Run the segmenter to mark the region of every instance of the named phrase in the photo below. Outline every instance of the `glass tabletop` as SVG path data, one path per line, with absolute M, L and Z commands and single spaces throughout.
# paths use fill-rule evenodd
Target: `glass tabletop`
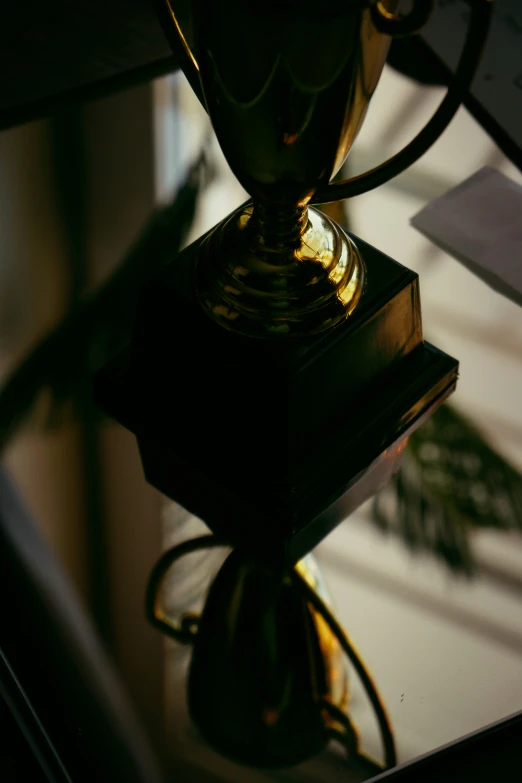
M 429 548 L 429 536 L 415 548 L 399 523 L 388 533 L 378 527 L 371 501 L 332 532 L 315 551 L 337 615 L 369 667 L 386 704 L 395 733 L 400 763 L 408 761 L 522 709 L 522 516 L 508 529 L 499 529 L 494 517 L 480 526 L 466 525 L 464 537 L 470 573 Z M 522 310 L 499 295 L 409 225 L 410 218 L 429 201 L 450 189 L 484 165 L 491 165 L 521 183 L 522 177 L 463 108 L 442 138 L 416 165 L 392 182 L 345 205 L 345 222 L 350 231 L 419 273 L 425 337 L 460 361 L 460 380 L 449 404 L 479 430 L 481 438 L 517 471 L 522 469 Z M 226 779 L 259 781 L 364 780 L 372 773 L 349 765 L 335 749 L 299 768 L 270 774 L 246 769 L 220 759 L 202 743 L 187 717 L 183 691 L 190 651 L 166 642 L 166 727 L 178 754 Z M 364 127 L 348 161 L 348 174 L 358 174 L 398 150 L 420 128 L 444 92 L 437 88 L 421 88 L 386 68 Z M 204 195 L 189 242 L 223 217 L 246 198 L 214 143 L 212 155 L 219 175 Z M 191 156 L 208 132 L 207 119 L 179 76 L 175 112 L 185 155 Z M 365 694 L 354 673 L 350 671 L 350 714 L 360 731 L 362 751 L 382 761 L 378 728 Z M 170 503 L 165 508 L 165 545 L 207 531 L 204 525 Z M 219 565 L 221 555 L 204 556 L 198 568 L 204 580 L 195 587 L 200 591 Z M 163 167 L 161 188 L 167 191 L 175 170 Z

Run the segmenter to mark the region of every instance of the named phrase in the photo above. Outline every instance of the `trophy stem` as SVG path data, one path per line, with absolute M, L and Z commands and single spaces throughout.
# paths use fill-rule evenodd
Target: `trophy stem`
M 214 229 L 201 246 L 194 277 L 197 297 L 206 313 L 215 321 L 232 331 L 245 336 L 266 338 L 305 337 L 323 332 L 344 321 L 355 309 L 361 296 L 364 278 L 364 265 L 355 243 L 334 221 L 316 209 L 298 205 L 283 205 L 257 201 L 237 210 Z
M 272 251 L 282 259 L 285 259 L 285 252 L 292 252 L 300 247 L 303 235 L 308 225 L 308 206 L 284 206 L 271 204 L 261 201 L 254 200 L 251 224 L 252 236 L 255 247 L 267 251 Z

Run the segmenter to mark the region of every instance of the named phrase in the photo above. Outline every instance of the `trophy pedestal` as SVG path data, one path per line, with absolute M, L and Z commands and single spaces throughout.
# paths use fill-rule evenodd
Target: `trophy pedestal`
M 274 561 L 294 564 L 384 483 L 396 469 L 406 437 L 454 390 L 459 363 L 423 341 L 417 275 L 357 238 L 366 268 L 366 285 L 356 311 L 345 322 L 323 334 L 305 339 L 263 340 L 238 336 L 215 324 L 195 300 L 191 285 L 191 271 L 201 240 L 194 243 L 152 279 L 142 295 L 133 344 L 95 377 L 95 395 L 98 405 L 136 434 L 148 482 L 204 520 L 215 534 Z

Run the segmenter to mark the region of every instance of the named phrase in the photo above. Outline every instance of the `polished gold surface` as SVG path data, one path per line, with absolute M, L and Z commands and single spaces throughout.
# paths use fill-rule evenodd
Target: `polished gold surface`
M 205 244 L 195 278 L 199 298 L 207 314 L 227 328 L 250 336 L 269 337 L 314 334 L 334 326 L 351 314 L 360 298 L 364 274 L 362 261 L 352 241 L 332 221 L 305 207 L 319 187 L 326 185 L 342 165 L 361 126 L 386 59 L 390 38 L 376 29 L 370 7 L 365 0 L 325 2 L 242 2 L 231 0 L 218 3 L 169 1 L 173 23 L 198 72 L 208 112 L 223 151 L 236 177 L 253 198 L 253 207 L 234 214 L 215 230 Z M 396 2 L 379 3 L 388 11 L 395 10 Z
M 192 56 L 197 66 L 209 115 L 227 161 L 241 183 L 254 200 L 290 205 L 307 203 L 319 186 L 328 183 L 341 166 L 360 128 L 386 59 L 390 38 L 378 31 L 372 19 L 371 6 L 366 0 L 328 0 L 319 3 L 308 0 L 249 2 L 234 0 L 212 3 L 195 0 L 171 0 L 170 5 L 178 25 L 192 25 L 184 43 L 192 46 Z M 378 5 L 390 11 L 398 4 L 390 1 Z
M 320 647 L 325 663 L 328 680 L 329 701 L 340 709 L 346 711 L 348 707 L 349 697 L 347 668 L 343 652 L 338 639 L 333 633 L 324 618 L 314 607 L 310 606 L 319 639 Z M 295 569 L 306 582 L 317 594 L 328 607 L 332 609 L 330 596 L 318 563 L 315 557 L 309 554 L 296 564 Z
M 253 199 L 253 219 L 261 226 L 272 228 L 273 214 L 294 215 L 294 231 L 287 232 L 289 237 L 305 227 L 301 209 L 310 203 L 323 203 L 357 195 L 378 186 L 401 173 L 425 153 L 447 127 L 468 90 L 484 44 L 491 14 L 488 0 L 473 3 L 465 46 L 446 96 L 429 122 L 406 147 L 373 170 L 344 181 L 330 182 L 343 163 L 359 131 L 383 69 L 392 35 L 409 35 L 421 29 L 431 14 L 435 0 L 412 0 L 407 14 L 399 14 L 399 0 L 292 0 L 224 0 L 216 4 L 202 0 L 157 0 L 167 35 L 182 62 L 189 79 L 208 112 L 223 151 L 235 175 Z M 195 279 L 201 300 L 210 316 L 232 330 L 259 336 L 306 335 L 328 329 L 350 315 L 359 296 L 349 297 L 345 277 L 327 276 L 337 289 L 337 316 L 317 319 L 317 313 L 293 300 L 289 316 L 282 314 L 274 329 L 272 294 L 253 306 L 254 319 L 247 320 L 235 301 L 231 304 L 220 280 L 228 275 L 226 254 L 218 252 L 215 263 L 222 269 Z M 245 265 L 242 247 L 239 237 L 229 244 L 234 250 L 236 267 L 252 270 L 255 264 Z M 296 246 L 291 241 L 284 248 L 290 255 Z M 324 244 L 317 252 L 317 261 L 328 247 Z M 260 318 L 267 321 L 266 328 L 259 328 Z M 233 231 L 231 224 L 225 223 L 222 230 Z M 215 246 L 220 252 L 222 243 L 215 240 Z M 305 284 L 303 301 L 309 299 Z M 296 308 L 300 317 L 291 320 Z M 269 289 L 278 287 L 275 278 Z M 276 264 L 271 274 L 278 277 Z
M 318 333 L 344 320 L 355 308 L 361 295 L 364 281 L 364 265 L 355 244 L 336 223 L 316 209 L 303 207 L 286 211 L 274 210 L 267 214 L 248 206 L 236 211 L 211 233 L 202 247 L 196 266 L 196 288 L 201 304 L 210 316 L 227 328 L 246 335 L 261 337 L 271 337 Z

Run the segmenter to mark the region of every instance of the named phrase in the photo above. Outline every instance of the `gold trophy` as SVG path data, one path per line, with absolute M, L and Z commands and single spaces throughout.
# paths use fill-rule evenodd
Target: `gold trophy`
M 387 766 L 395 764 L 393 737 L 381 702 L 363 663 L 317 591 L 303 558 L 340 522 L 383 485 L 397 467 L 408 436 L 455 389 L 458 363 L 423 340 L 417 275 L 344 230 L 312 205 L 355 196 L 386 182 L 417 160 L 446 128 L 468 90 L 487 33 L 490 2 L 474 0 L 464 50 L 445 99 L 421 133 L 397 155 L 368 173 L 350 180 L 331 183 L 355 141 L 383 68 L 392 36 L 413 34 L 426 22 L 434 4 L 429 0 L 412 0 L 409 13 L 401 17 L 396 0 L 156 0 L 164 29 L 180 64 L 207 111 L 229 165 L 252 199 L 178 256 L 148 282 L 140 301 L 133 343 L 95 377 L 98 404 L 136 434 L 146 476 L 154 486 L 204 520 L 215 535 L 184 543 L 164 554 L 152 573 L 147 602 L 150 621 L 180 642 L 194 644 L 189 685 L 189 710 L 213 747 L 248 764 L 274 766 L 297 763 L 320 751 L 332 735 L 357 755 L 357 736 L 344 710 L 348 693 L 338 661 L 339 644 L 363 681 L 379 721 Z M 184 554 L 223 544 L 235 549 L 213 583 L 201 618 L 187 613 L 178 623 L 163 612 L 160 588 L 167 569 Z M 243 639 L 249 637 L 256 654 L 252 659 Z
M 132 345 L 96 376 L 95 393 L 101 407 L 136 433 L 148 481 L 205 521 L 214 533 L 274 563 L 295 564 L 340 522 L 382 486 L 396 468 L 408 434 L 455 389 L 458 363 L 423 340 L 418 276 L 346 231 L 312 205 L 356 196 L 385 182 L 415 162 L 444 131 L 468 91 L 487 35 L 491 4 L 488 0 L 470 0 L 471 14 L 462 54 L 446 95 L 431 120 L 403 150 L 373 170 L 347 181 L 333 182 L 357 136 L 383 68 L 392 36 L 412 34 L 423 26 L 432 11 L 433 0 L 411 0 L 409 13 L 401 17 L 395 0 L 155 0 L 163 28 L 183 70 L 207 111 L 230 168 L 253 199 L 185 250 L 148 282 L 141 297 Z
M 96 388 L 99 404 L 136 433 L 148 481 L 205 521 L 213 532 L 268 557 L 295 564 L 340 521 L 378 490 L 396 468 L 408 433 L 455 389 L 458 363 L 423 340 L 418 276 L 343 229 L 311 204 L 352 197 L 382 184 L 417 160 L 445 129 L 467 92 L 486 38 L 491 2 L 472 0 L 470 20 L 463 51 L 445 98 L 427 125 L 401 152 L 371 171 L 347 181 L 330 182 L 343 163 L 362 124 L 394 35 L 409 35 L 423 26 L 432 11 L 432 0 L 411 0 L 409 14 L 400 16 L 396 0 L 156 0 L 160 19 L 179 62 L 207 111 L 231 169 L 252 198 L 157 273 L 142 295 L 132 347 L 99 377 Z
M 426 150 L 441 133 L 461 101 L 481 47 L 487 2 L 475 2 L 468 40 L 454 84 L 436 117 L 411 145 L 387 164 L 354 180 L 328 185 L 344 162 L 361 127 L 384 65 L 392 36 L 416 32 L 426 21 L 434 3 L 430 0 L 414 0 L 409 16 L 397 16 L 398 0 L 278 0 L 202 2 L 195 0 L 164 0 L 159 3 L 165 29 L 184 70 L 208 112 L 220 144 L 231 169 L 254 203 L 238 210 L 212 232 L 200 248 L 195 273 L 196 294 L 208 315 L 227 328 L 245 335 L 269 337 L 316 334 L 332 328 L 350 316 L 358 305 L 365 282 L 365 263 L 354 241 L 334 222 L 309 205 L 346 198 L 376 186 L 405 169 Z

